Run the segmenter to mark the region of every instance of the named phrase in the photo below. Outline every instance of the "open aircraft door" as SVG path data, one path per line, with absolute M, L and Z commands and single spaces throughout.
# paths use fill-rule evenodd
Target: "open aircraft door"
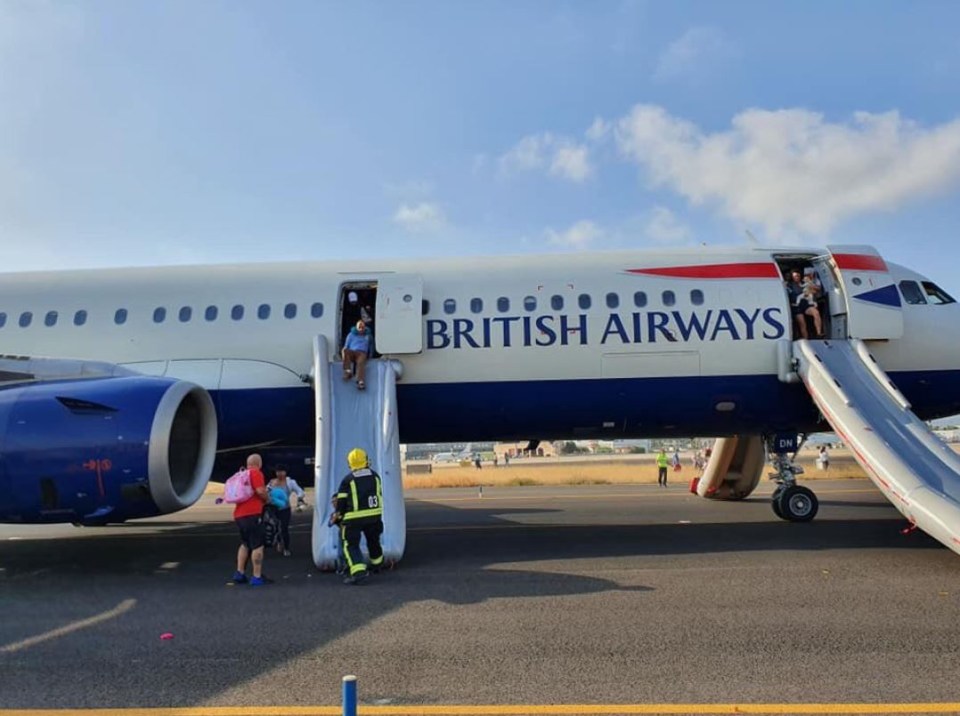
M 903 316 L 899 292 L 884 260 L 874 248 L 867 246 L 828 246 L 832 263 L 841 284 L 846 304 L 848 337 L 867 340 L 896 339 L 903 337 Z
M 423 285 L 422 279 L 419 275 L 409 274 L 386 274 L 378 277 L 377 282 L 375 337 L 376 350 L 381 354 L 415 354 L 423 351 L 423 330 L 422 307 Z

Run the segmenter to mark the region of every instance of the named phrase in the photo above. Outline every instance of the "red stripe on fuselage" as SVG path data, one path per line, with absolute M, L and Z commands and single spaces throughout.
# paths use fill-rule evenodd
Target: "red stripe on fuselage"
M 832 256 L 839 270 L 879 271 L 886 272 L 888 268 L 884 260 L 878 256 L 853 254 L 833 254 Z
M 628 269 L 626 273 L 679 278 L 720 279 L 751 279 L 782 278 L 776 264 L 763 262 L 759 263 L 720 264 L 640 269 Z

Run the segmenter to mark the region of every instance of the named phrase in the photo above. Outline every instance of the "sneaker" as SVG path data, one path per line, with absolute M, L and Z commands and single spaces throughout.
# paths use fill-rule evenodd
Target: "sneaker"
M 248 582 L 248 579 L 244 573 L 236 571 L 231 579 L 234 584 L 244 584 Z
M 349 585 L 359 585 L 363 583 L 367 578 L 367 574 L 366 569 L 354 575 L 346 577 L 343 581 L 343 583 Z
M 249 582 L 251 586 L 260 586 L 272 584 L 275 582 L 271 579 L 265 576 L 259 577 L 252 577 Z
M 283 556 L 286 557 L 290 557 L 291 555 L 291 551 L 289 550 L 283 550 Z

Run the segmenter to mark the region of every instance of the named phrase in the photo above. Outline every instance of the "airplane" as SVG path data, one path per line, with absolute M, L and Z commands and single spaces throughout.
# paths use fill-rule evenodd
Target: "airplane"
M 777 248 L 746 247 L 428 260 L 369 260 L 7 273 L 0 279 L 0 521 L 15 523 L 67 522 L 94 525 L 174 512 L 195 503 L 211 477 L 223 480 L 252 450 L 288 464 L 312 465 L 317 491 L 332 490 L 346 470 L 345 453 L 359 444 L 367 449 L 385 480 L 384 546 L 389 560 L 402 557 L 405 534 L 398 442 L 720 436 L 696 493 L 712 499 L 743 499 L 756 487 L 769 460 L 778 486 L 771 501 L 775 514 L 794 522 L 814 518 L 816 495 L 798 482 L 794 457 L 805 434 L 832 430 L 850 446 L 871 479 L 908 520 L 960 554 L 960 459 L 928 432 L 922 421 L 960 413 L 960 309 L 953 298 L 929 278 L 885 260 L 873 247 Z M 373 299 L 375 351 L 365 392 L 340 377 L 338 348 L 354 317 L 345 298 L 351 290 Z M 824 339 L 800 339 L 783 281 L 788 270 L 813 267 L 821 280 Z M 325 529 L 325 499 L 316 499 L 314 562 L 323 567 L 335 559 L 336 541 Z
M 430 460 L 434 463 L 453 463 L 472 459 L 472 443 L 468 443 L 463 449 L 458 452 L 441 452 L 434 455 Z

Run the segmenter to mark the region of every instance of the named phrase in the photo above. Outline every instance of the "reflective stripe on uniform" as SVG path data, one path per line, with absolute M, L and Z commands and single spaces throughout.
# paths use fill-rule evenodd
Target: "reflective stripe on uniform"
M 359 500 L 357 490 L 356 481 L 351 479 L 350 483 L 350 487 L 352 500 L 352 507 L 351 512 L 359 510 Z
M 342 516 L 342 519 L 346 521 L 377 516 L 382 516 L 382 508 L 372 508 L 364 510 L 358 510 L 349 512 Z

